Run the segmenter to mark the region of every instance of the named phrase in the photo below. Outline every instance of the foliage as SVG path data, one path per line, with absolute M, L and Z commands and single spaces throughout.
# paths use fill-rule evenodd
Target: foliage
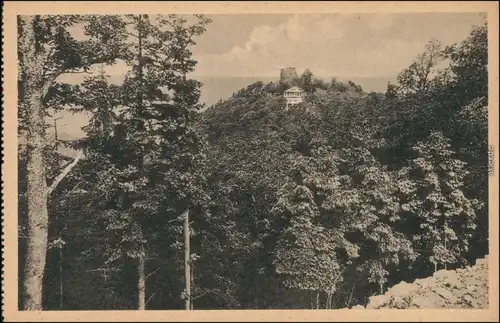
M 465 149 L 466 138 L 479 144 L 485 142 L 486 133 L 484 94 L 478 91 L 473 102 L 450 103 L 445 96 L 455 95 L 458 59 L 454 57 L 450 68 L 441 69 L 442 61 L 450 58 L 450 51 L 467 52 L 470 42 L 480 45 L 479 28 L 472 33 L 471 40 L 443 50 L 439 42 L 431 41 L 410 67 L 401 73 L 396 84 L 389 84 L 387 95 L 373 93 L 367 94 L 353 82 L 343 83 L 333 79 L 328 83 L 312 78 L 313 89 L 304 104 L 296 106 L 286 113 L 279 109 L 282 90 L 278 84 L 254 83 L 227 100 L 205 111 L 203 123 L 212 150 L 208 173 L 214 174 L 211 180 L 220 186 L 218 208 L 213 210 L 212 215 L 229 214 L 235 223 L 245 223 L 234 228 L 243 235 L 251 233 L 246 223 L 264 218 L 270 220 L 265 239 L 247 240 L 241 245 L 246 254 L 236 257 L 230 252 L 238 246 L 233 246 L 224 253 L 236 263 L 255 258 L 252 253 L 261 252 L 263 257 L 272 257 L 273 264 L 266 263 L 267 278 L 262 278 L 268 287 L 255 295 L 274 294 L 284 288 L 292 296 L 279 300 L 266 297 L 266 307 L 287 306 L 309 307 L 310 291 L 321 291 L 321 302 L 328 303 L 324 298 L 337 274 L 341 273 L 336 283 L 337 306 L 343 303 L 364 302 L 369 290 L 381 292 L 390 284 L 428 274 L 430 261 L 459 267 L 469 261 L 471 252 L 481 256 L 481 251 L 470 251 L 478 236 L 484 236 L 477 214 L 485 214 L 480 189 L 471 178 L 481 167 L 479 160 L 472 160 L 472 144 Z M 227 187 L 239 189 L 236 197 L 223 197 Z M 226 277 L 234 284 L 245 284 L 243 279 L 231 275 Z M 260 249 L 250 249 L 251 241 L 261 242 L 265 245 Z M 461 138 L 454 130 L 471 128 Z M 267 194 L 247 194 L 256 187 Z M 486 151 L 475 151 L 474 155 L 485 157 Z M 250 272 L 244 270 L 240 275 L 248 276 Z M 485 69 L 475 69 L 482 76 Z M 255 183 L 241 186 L 242 181 Z M 300 81 L 308 80 L 309 72 Z M 454 111 L 453 118 L 447 111 Z
M 308 69 L 294 82 L 308 92 L 305 102 L 285 111 L 283 93 L 289 84 L 256 82 L 200 113 L 202 106 L 198 103 L 201 84 L 187 77 L 196 65 L 190 50 L 209 22 L 205 17 L 129 15 L 47 20 L 51 24 L 60 23 L 62 27 L 42 28 L 41 34 L 53 37 L 60 28 L 61 51 L 75 50 L 72 60 L 58 56 L 57 64 L 70 72 L 85 71 L 95 60 L 98 40 L 111 45 L 110 50 L 102 49 L 99 61 L 106 65 L 119 58 L 130 68 L 122 85 L 111 85 L 104 72 L 77 85 L 53 83 L 43 101 L 46 107 L 88 114 L 91 122 L 84 129 L 87 137 L 71 145 L 85 148 L 86 156 L 59 186 L 49 202 L 52 217 L 49 238 L 54 246 L 64 240 L 65 259 L 76 264 L 62 276 L 81 280 L 67 283 L 72 290 L 93 273 L 99 272 L 104 286 L 87 286 L 81 296 L 68 290 L 68 305 L 82 303 L 79 308 L 102 307 L 136 308 L 137 258 L 146 257 L 148 309 L 177 309 L 183 306 L 182 212 L 190 209 L 194 307 L 198 309 L 287 308 L 336 308 L 362 304 L 374 293 L 381 293 L 392 284 L 428 275 L 435 265 L 462 266 L 487 252 L 487 176 L 485 171 L 487 148 L 487 26 L 478 26 L 464 42 L 443 49 L 438 41 L 431 41 L 385 93 L 366 93 L 354 81 L 320 80 Z M 50 147 L 46 148 L 47 182 L 51 182 L 66 161 Z M 83 21 L 90 40 L 74 42 L 65 27 Z M 50 249 L 48 279 L 58 275 L 56 249 Z M 84 303 L 98 289 L 104 305 Z M 20 193 L 20 213 L 25 213 L 26 197 Z M 20 177 L 20 190 L 25 190 L 25 179 Z M 440 70 L 442 61 L 449 61 L 449 67 Z M 48 292 L 47 300 L 56 297 Z
M 414 217 L 411 223 L 418 224 L 418 228 L 413 235 L 413 239 L 419 249 L 430 251 L 431 258 L 440 263 L 457 263 L 465 261 L 465 256 L 468 250 L 472 234 L 476 228 L 475 212 L 481 208 L 477 200 L 467 198 L 463 191 L 464 179 L 467 174 L 466 163 L 456 158 L 447 139 L 437 132 L 433 132 L 427 141 L 419 143 L 413 148 L 417 153 L 417 157 L 413 160 L 408 168 L 401 169 L 400 175 L 405 179 L 403 197 L 405 203 L 401 207 L 407 217 Z

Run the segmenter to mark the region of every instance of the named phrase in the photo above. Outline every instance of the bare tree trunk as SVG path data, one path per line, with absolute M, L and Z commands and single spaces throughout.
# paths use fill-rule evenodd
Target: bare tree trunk
M 60 295 L 59 304 L 61 311 L 63 308 L 63 250 L 62 245 L 59 249 L 59 270 L 60 274 L 59 281 L 59 293 Z
M 22 87 L 19 94 L 20 108 L 26 116 L 27 168 L 27 195 L 28 207 L 27 216 L 28 220 L 27 231 L 27 246 L 25 262 L 23 288 L 24 300 L 23 309 L 28 310 L 42 310 L 42 299 L 43 279 L 46 261 L 48 230 L 48 213 L 47 204 L 49 192 L 46 181 L 46 173 L 43 154 L 46 147 L 43 99 L 58 73 L 44 77 L 44 65 L 46 53 L 41 52 L 36 36 L 36 30 L 40 17 L 35 15 L 22 18 L 23 24 L 19 39 L 20 65 L 20 73 L 19 78 L 22 82 Z
M 332 288 L 332 290 L 330 292 L 329 308 L 330 309 L 334 308 L 333 307 L 333 305 L 334 297 L 336 292 L 336 288 Z
M 319 309 L 320 303 L 320 291 L 317 291 L 316 296 L 316 309 Z
M 24 286 L 25 298 L 24 310 L 42 310 L 42 295 L 43 279 L 46 260 L 48 230 L 47 185 L 45 179 L 45 171 L 43 158 L 44 142 L 44 129 L 43 118 L 41 115 L 41 95 L 29 97 L 30 117 L 30 121 L 31 125 L 28 130 L 27 141 L 29 144 L 27 157 L 28 169 L 27 197 L 28 203 L 28 225 L 27 248 L 26 262 L 24 272 Z M 35 108 L 38 104 L 39 108 Z
M 190 240 L 189 217 L 189 211 L 186 209 L 184 219 L 184 235 L 185 249 L 184 247 L 185 255 L 185 289 L 186 293 L 185 306 L 186 310 L 190 310 L 191 298 L 191 280 L 190 273 L 191 275 L 190 268 Z
M 138 266 L 138 310 L 145 310 L 146 303 L 145 296 L 145 283 L 146 279 L 145 274 L 145 257 L 144 250 L 141 251 L 138 261 L 139 261 Z M 139 15 L 139 20 L 137 24 L 138 38 L 138 59 L 139 75 L 140 87 L 138 96 L 139 106 L 142 110 L 143 100 L 143 63 L 142 52 L 143 46 L 142 42 L 143 38 L 142 27 L 142 14 Z
M 139 15 L 139 20 L 137 25 L 138 37 L 138 67 L 139 71 L 138 73 L 140 84 L 140 88 L 138 92 L 138 101 L 140 109 L 144 108 L 143 107 L 143 90 L 144 92 L 143 83 L 143 56 L 142 52 L 143 48 L 143 43 L 142 43 L 144 35 L 143 36 L 142 30 L 143 26 L 142 21 L 142 14 Z
M 47 145 L 45 138 L 45 124 L 43 112 L 43 97 L 53 80 L 43 80 L 37 76 L 38 71 L 35 62 L 26 62 L 33 67 L 33 72 L 28 65 L 25 71 L 30 74 L 26 81 L 23 103 L 23 107 L 28 113 L 26 141 L 27 139 L 27 197 L 28 205 L 27 247 L 24 274 L 24 302 L 23 309 L 28 310 L 42 310 L 42 300 L 43 278 L 45 269 L 48 240 L 48 229 L 49 223 L 47 203 L 49 195 L 76 164 L 84 153 L 80 152 L 76 159 L 59 174 L 49 188 L 46 182 L 46 170 L 44 160 L 44 151 Z
M 21 98 L 22 105 L 21 107 L 27 114 L 27 199 L 28 203 L 27 250 L 24 273 L 24 310 L 42 310 L 42 297 L 43 279 L 46 260 L 48 229 L 47 191 L 43 154 L 46 144 L 42 102 L 44 94 L 42 66 L 35 56 L 35 30 L 36 17 L 31 16 L 26 19 L 20 45 L 26 58 L 23 64 L 24 92 Z
M 350 296 L 347 304 L 345 305 L 348 307 L 350 306 L 352 299 L 354 291 L 355 285 L 355 281 L 351 290 Z
M 191 289 L 194 289 L 194 262 L 190 264 L 191 270 Z M 191 294 L 190 300 L 191 299 L 190 309 L 193 310 L 194 308 L 194 298 Z
M 444 242 L 444 246 L 445 252 L 447 251 L 446 242 L 446 231 L 445 233 Z M 447 270 L 447 263 L 445 260 L 444 265 L 445 270 Z
M 145 310 L 146 303 L 145 300 L 145 294 L 146 290 L 145 281 L 146 281 L 145 274 L 145 256 L 144 252 L 141 252 L 138 259 L 138 310 Z

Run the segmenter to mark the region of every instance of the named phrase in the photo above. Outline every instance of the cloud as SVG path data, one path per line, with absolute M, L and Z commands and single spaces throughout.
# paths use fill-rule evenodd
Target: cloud
M 342 29 L 338 28 L 342 20 L 341 16 L 295 15 L 289 18 L 287 22 L 276 27 L 272 27 L 265 25 L 255 27 L 246 43 L 242 46 L 235 46 L 227 52 L 222 54 L 197 55 L 198 63 L 196 75 L 212 76 L 216 75 L 225 76 L 276 75 L 276 70 L 282 67 L 290 65 L 299 65 L 301 61 L 314 59 L 310 52 L 311 46 L 316 46 L 319 42 L 330 43 L 342 38 L 343 34 Z
M 244 45 L 235 46 L 223 54 L 197 54 L 198 65 L 193 75 L 204 76 L 223 76 L 228 77 L 243 76 L 276 77 L 279 73 L 279 69 L 286 66 L 295 66 L 299 71 L 309 67 L 317 76 L 332 77 L 393 77 L 409 65 L 419 52 L 423 51 L 426 43 L 433 38 L 441 39 L 447 44 L 461 40 L 467 37 L 474 19 L 455 16 L 424 15 L 420 16 L 413 14 L 346 14 L 312 15 L 292 15 L 286 22 L 276 26 L 260 25 L 254 28 Z

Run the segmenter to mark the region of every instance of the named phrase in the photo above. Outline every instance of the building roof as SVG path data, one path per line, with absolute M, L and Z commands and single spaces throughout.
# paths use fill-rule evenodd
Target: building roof
M 293 86 L 293 87 L 285 91 L 286 92 L 292 92 L 299 93 L 304 92 L 304 90 L 296 86 Z

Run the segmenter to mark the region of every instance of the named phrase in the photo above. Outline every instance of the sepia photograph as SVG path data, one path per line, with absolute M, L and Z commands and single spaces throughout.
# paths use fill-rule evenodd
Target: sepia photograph
M 187 9 L 161 10 L 136 2 L 135 10 L 118 9 L 127 2 L 108 2 L 105 12 L 98 11 L 101 2 L 89 2 L 96 12 L 78 11 L 85 3 L 67 4 L 61 12 L 43 11 L 58 3 L 46 2 L 41 10 L 21 10 L 22 2 L 9 1 L 12 45 L 10 61 L 4 63 L 14 74 L 2 76 L 2 83 L 18 78 L 1 107 L 6 114 L 2 128 L 12 128 L 3 156 L 12 156 L 9 170 L 3 165 L 2 199 L 11 206 L 3 211 L 2 240 L 11 264 L 7 273 L 2 264 L 2 284 L 10 283 L 9 293 L 4 292 L 19 319 L 25 313 L 61 313 L 103 311 L 118 313 L 127 321 L 127 310 L 152 321 L 149 311 L 259 310 L 304 311 L 303 319 L 317 312 L 329 321 L 336 311 L 362 313 L 371 310 L 494 310 L 481 314 L 484 320 L 498 320 L 498 232 L 491 224 L 492 206 L 498 212 L 497 142 L 491 144 L 491 115 L 498 115 L 498 84 L 491 86 L 491 60 L 494 55 L 498 82 L 498 3 L 461 10 L 383 11 L 369 10 L 333 11 L 335 3 L 312 2 L 308 10 L 280 10 L 280 2 L 268 4 L 277 11 L 225 11 Z M 496 32 L 495 53 L 491 53 L 491 32 Z M 494 201 L 490 183 L 494 176 L 496 184 Z M 3 222 L 10 221 L 8 240 Z M 332 10 L 314 10 L 313 3 Z

